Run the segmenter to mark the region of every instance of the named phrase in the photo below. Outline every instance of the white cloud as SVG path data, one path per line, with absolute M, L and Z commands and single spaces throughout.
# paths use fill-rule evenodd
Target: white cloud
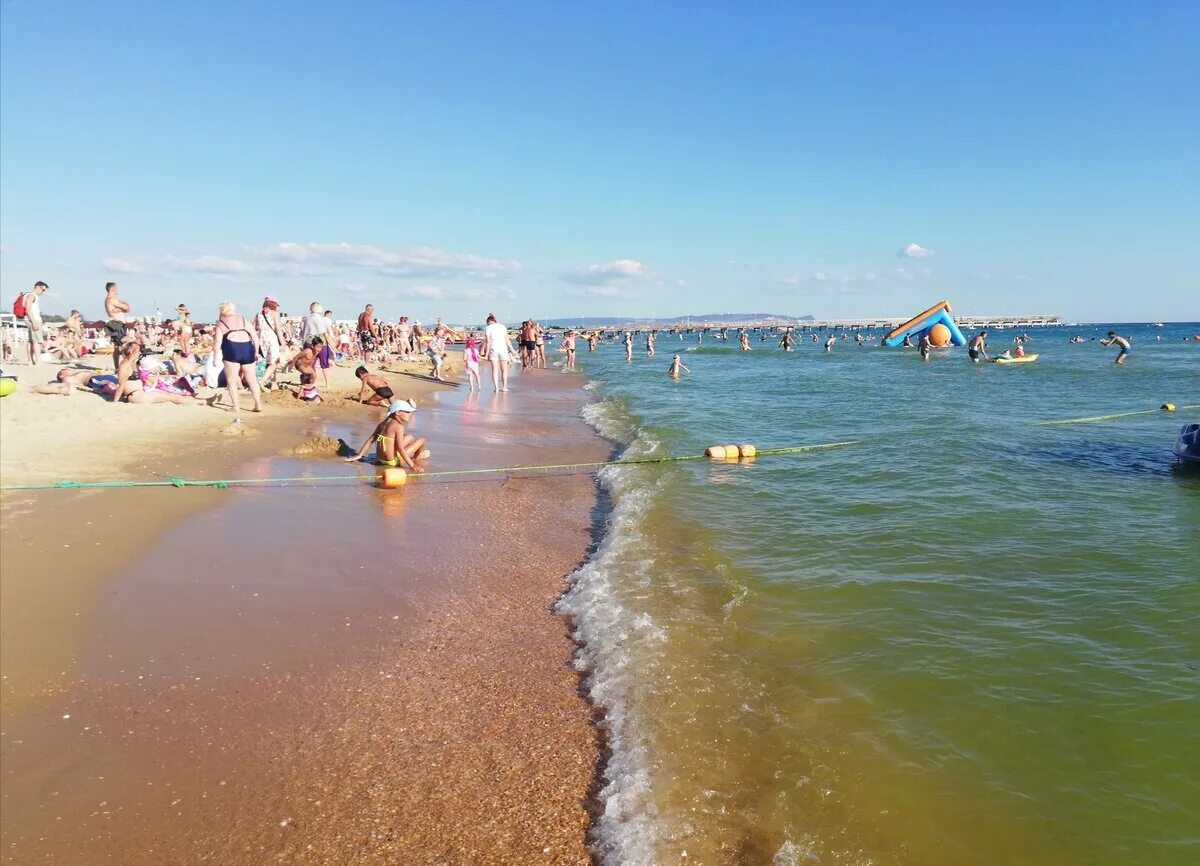
M 448 287 L 433 285 L 399 286 L 389 284 L 382 287 L 376 286 L 370 288 L 361 284 L 344 284 L 341 289 L 349 296 L 370 301 L 420 300 L 453 302 L 460 301 L 513 300 L 517 297 L 515 291 L 507 286 L 491 285 L 484 287 Z
M 101 263 L 110 271 L 129 273 L 145 271 L 195 273 L 228 279 L 265 276 L 318 277 L 330 276 L 341 270 L 366 271 L 389 277 L 470 277 L 478 279 L 493 279 L 516 276 L 523 268 L 514 260 L 489 258 L 474 254 L 455 253 L 432 247 L 418 247 L 402 252 L 364 244 L 336 243 L 329 244 L 284 242 L 265 247 L 245 247 L 234 257 L 208 253 L 192 258 L 182 258 L 172 255 L 106 259 Z
M 622 287 L 615 285 L 591 285 L 576 290 L 572 293 L 577 297 L 589 298 L 587 297 L 610 298 L 629 297 Z
M 935 255 L 934 251 L 923 247 L 915 243 L 909 243 L 897 252 L 897 258 L 927 258 Z
M 117 273 L 136 273 L 141 271 L 142 267 L 138 263 L 123 258 L 113 257 L 104 259 L 101 263 L 105 270 Z
M 820 270 L 807 274 L 776 277 L 773 281 L 779 284 L 796 287 L 804 291 L 822 290 L 840 292 L 850 292 L 872 288 L 883 289 L 901 282 L 907 283 L 930 276 L 934 271 L 930 268 L 907 268 L 900 267 L 881 272 L 872 271 L 854 272 Z
M 571 272 L 563 275 L 563 279 L 567 282 L 578 285 L 591 286 L 600 286 L 626 280 L 645 277 L 649 274 L 647 268 L 640 262 L 630 259 L 618 259 L 610 262 L 592 265 L 580 271 Z
M 401 252 L 366 244 L 336 243 L 306 243 L 284 242 L 270 246 L 263 252 L 268 259 L 279 262 L 301 263 L 318 267 L 347 267 L 372 271 L 384 276 L 468 276 L 486 279 L 514 276 L 522 271 L 522 265 L 515 260 L 490 258 L 474 254 L 454 253 L 434 247 L 422 246 Z

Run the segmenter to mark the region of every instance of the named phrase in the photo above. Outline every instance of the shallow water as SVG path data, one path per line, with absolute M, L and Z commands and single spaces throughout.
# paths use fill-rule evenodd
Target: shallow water
M 696 453 L 710 444 L 751 442 L 761 448 L 860 439 L 851 447 L 737 464 L 688 463 L 608 469 L 601 474 L 614 499 L 609 531 L 594 559 L 576 574 L 563 607 L 576 615 L 594 699 L 606 709 L 613 749 L 595 841 L 608 863 L 1065 864 L 1192 864 L 1200 858 L 1200 587 L 1200 479 L 1175 470 L 1170 448 L 1179 426 L 1200 412 L 1155 413 L 1084 425 L 1037 427 L 1031 422 L 1200 403 L 1200 345 L 1181 341 L 1200 327 L 1128 325 L 1136 350 L 1125 368 L 1097 344 L 1067 345 L 1070 333 L 1098 336 L 1107 328 L 1037 329 L 1028 351 L 1042 353 L 1036 365 L 970 365 L 961 349 L 921 362 L 915 352 L 839 343 L 830 355 L 805 339 L 791 355 L 752 340 L 753 351 L 662 336 L 653 361 L 639 351 L 630 365 L 617 345 L 580 355 L 598 401 L 584 411 L 590 423 L 637 455 Z M 677 383 L 663 375 L 675 350 L 693 372 Z M 993 333 L 993 348 L 1014 332 Z

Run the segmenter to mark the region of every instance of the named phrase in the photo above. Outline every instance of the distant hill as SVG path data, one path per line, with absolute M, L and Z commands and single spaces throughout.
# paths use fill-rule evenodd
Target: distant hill
M 717 324 L 753 321 L 778 321 L 782 322 L 811 321 L 815 318 L 811 315 L 795 316 L 755 312 L 746 313 L 717 313 L 677 316 L 672 318 L 603 317 L 585 316 L 545 320 L 542 324 L 551 327 L 576 327 L 580 326 L 610 328 L 634 324 L 658 327 L 670 327 L 682 324 Z

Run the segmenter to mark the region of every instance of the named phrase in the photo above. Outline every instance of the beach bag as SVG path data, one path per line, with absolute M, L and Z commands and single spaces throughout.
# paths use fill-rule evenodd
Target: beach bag
M 26 318 L 25 293 L 19 293 L 15 300 L 12 307 L 13 313 L 17 318 Z
M 204 363 L 204 377 L 206 385 L 210 388 L 225 387 L 221 380 L 224 378 L 223 367 L 217 356 L 215 351 L 206 357 Z

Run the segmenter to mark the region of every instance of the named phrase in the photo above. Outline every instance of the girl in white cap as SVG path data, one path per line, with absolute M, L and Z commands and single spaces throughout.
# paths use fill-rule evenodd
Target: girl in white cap
M 424 472 L 423 468 L 416 465 L 416 461 L 427 455 L 424 451 L 425 439 L 406 434 L 404 424 L 409 422 L 416 408 L 412 401 L 403 399 L 392 402 L 387 409 L 387 415 L 366 440 L 357 453 L 345 458 L 348 463 L 362 459 L 374 442 L 377 465 L 388 467 L 399 466 L 414 472 Z

